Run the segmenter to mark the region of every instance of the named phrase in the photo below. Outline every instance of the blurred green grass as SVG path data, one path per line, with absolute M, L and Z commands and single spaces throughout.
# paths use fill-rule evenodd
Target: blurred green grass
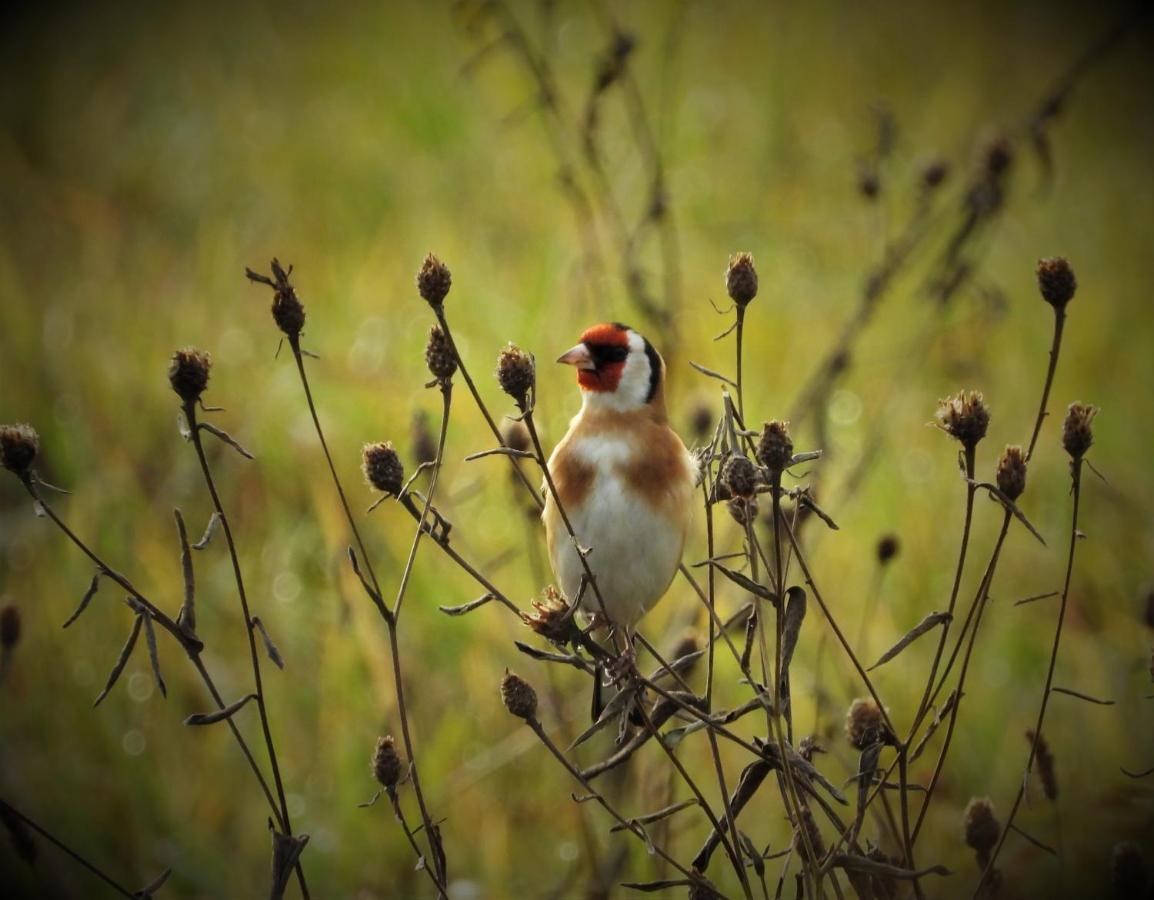
M 464 354 L 494 409 L 508 408 L 486 373 L 508 339 L 549 360 L 593 320 L 638 320 L 613 269 L 590 301 L 579 269 L 580 243 L 537 117 L 505 118 L 532 99 L 533 87 L 505 53 L 463 72 L 477 45 L 446 6 L 277 4 L 34 11 L 3 29 L 0 125 L 0 420 L 33 422 L 44 437 L 44 476 L 77 492 L 56 502 L 70 523 L 167 610 L 179 604 L 179 572 L 170 509 L 180 505 L 195 533 L 209 509 L 164 376 L 171 349 L 193 343 L 214 353 L 210 400 L 227 408 L 218 421 L 258 454 L 253 464 L 221 450 L 213 461 L 237 529 L 253 601 L 289 662 L 268 676 L 271 710 L 297 824 L 313 836 L 304 861 L 321 897 L 422 896 L 427 892 L 387 810 L 355 808 L 373 792 L 367 760 L 377 733 L 395 728 L 385 634 L 343 563 L 347 538 L 290 364 L 268 315 L 268 295 L 242 278 L 274 255 L 297 266 L 318 407 L 357 508 L 371 501 L 357 470 L 360 443 L 389 437 L 407 449 L 413 414 L 438 411 L 420 353 L 431 317 L 412 286 L 423 253 L 433 248 L 454 271 L 448 310 Z M 979 276 L 1008 302 L 991 304 L 971 289 L 944 316 L 905 278 L 856 349 L 822 470 L 836 487 L 880 420 L 885 440 L 860 494 L 834 511 L 842 530 L 813 537 L 818 584 L 853 634 L 873 577 L 875 539 L 892 530 L 903 540 L 866 639 L 876 653 L 947 597 L 963 504 L 952 445 L 926 425 L 940 396 L 969 385 L 985 390 L 995 417 L 978 463 L 988 476 L 1001 444 L 1028 437 L 1049 345 L 1049 315 L 1032 282 L 1038 256 L 1068 255 L 1080 277 L 1045 432 L 1024 505 L 1050 547 L 1012 531 L 959 737 L 922 855 L 973 877 L 958 821 L 971 793 L 1008 805 L 1027 751 L 1021 733 L 1038 701 L 1054 607 L 1012 608 L 1009 600 L 1059 587 L 1068 507 L 1066 465 L 1056 444 L 1056 414 L 1074 398 L 1102 405 L 1093 458 L 1110 483 L 1088 480 L 1072 610 L 1057 682 L 1119 701 L 1107 709 L 1056 696 L 1048 730 L 1064 788 L 1058 812 L 1030 808 L 1021 823 L 1066 851 L 1065 868 L 1018 844 L 1005 861 L 1027 883 L 1100 884 L 1114 839 L 1152 832 L 1151 789 L 1117 774 L 1154 758 L 1145 664 L 1152 635 L 1139 624 L 1151 573 L 1153 313 L 1147 297 L 1154 133 L 1145 30 L 1089 74 L 1051 131 L 1058 168 L 1048 193 L 1027 153 L 1016 161 L 1011 198 Z M 951 161 L 956 190 L 987 136 L 1019 122 L 1056 76 L 1111 21 L 1109 9 L 1041 15 L 1039 7 L 940 10 L 920 5 L 782 8 L 661 4 L 629 11 L 639 83 L 662 120 L 671 197 L 682 245 L 681 358 L 729 371 L 732 344 L 710 341 L 726 324 L 706 302 L 725 299 L 720 277 L 730 251 L 754 251 L 763 284 L 748 321 L 747 405 L 758 419 L 781 416 L 855 304 L 864 276 L 907 211 L 920 162 L 938 153 Z M 0 598 L 22 610 L 25 633 L 0 695 L 4 795 L 133 884 L 173 866 L 169 896 L 246 896 L 264 890 L 267 843 L 262 802 L 226 732 L 193 733 L 179 722 L 206 702 L 173 648 L 161 641 L 169 700 L 153 695 L 142 656 L 99 711 L 89 709 L 129 623 L 109 585 L 73 630 L 58 629 L 92 573 L 6 478 L 0 485 Z M 588 827 L 606 847 L 605 820 L 569 802 L 570 783 L 497 702 L 499 673 L 513 666 L 547 694 L 547 724 L 580 728 L 587 696 L 577 679 L 537 668 L 511 647 L 524 630 L 491 608 L 454 621 L 435 611 L 480 592 L 427 546 L 419 559 L 402 635 L 418 752 L 461 896 L 538 896 L 563 879 Z M 490 441 L 459 389 L 442 494 L 459 549 L 525 602 L 540 588 L 523 516 L 498 461 L 458 462 Z M 219 545 L 197 558 L 208 658 L 227 696 L 247 690 L 240 621 L 225 555 Z M 534 5 L 517 9 L 533 32 L 550 35 L 558 80 L 577 109 L 604 38 L 588 8 L 559 4 L 550 27 Z M 856 196 L 855 163 L 872 146 L 872 105 L 884 99 L 900 129 L 879 205 Z M 621 107 L 610 102 L 602 132 L 615 186 L 635 214 L 646 188 Z M 853 771 L 837 720 L 858 689 L 827 644 L 822 682 L 833 697 L 816 726 L 830 731 L 830 772 Z M 379 567 L 395 586 L 411 523 L 387 504 L 368 520 Z M 878 687 L 905 721 L 930 653 L 917 646 L 878 674 Z M 568 373 L 541 366 L 538 403 L 550 440 L 560 436 L 578 401 Z M 44 851 L 37 876 L 14 869 L 20 884 L 65 895 L 90 895 L 91 883 Z M 670 375 L 674 420 L 685 433 L 692 404 L 718 392 L 683 363 Z M 652 618 L 649 633 L 673 640 L 694 612 L 680 582 Z M 795 694 L 815 681 L 821 618 L 813 614 L 798 653 Z M 981 502 L 964 599 L 994 538 L 997 510 Z M 782 846 L 782 810 L 767 796 L 749 810 L 751 829 Z M 798 723 L 815 722 L 813 698 L 798 697 Z M 676 45 L 665 44 L 675 13 L 687 17 Z M 633 847 L 631 875 L 652 870 Z M 685 819 L 687 849 L 705 833 Z M 689 553 L 705 555 L 700 529 Z

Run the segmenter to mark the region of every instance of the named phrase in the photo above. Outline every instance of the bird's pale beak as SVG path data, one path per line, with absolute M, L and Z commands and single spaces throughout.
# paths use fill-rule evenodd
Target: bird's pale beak
M 575 366 L 580 370 L 595 370 L 596 368 L 589 351 L 584 343 L 577 345 L 559 357 L 556 362 Z

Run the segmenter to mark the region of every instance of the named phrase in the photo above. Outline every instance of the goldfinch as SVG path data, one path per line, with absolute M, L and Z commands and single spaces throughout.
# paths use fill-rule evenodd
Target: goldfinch
M 579 343 L 556 360 L 575 367 L 583 405 L 549 458 L 548 467 L 562 507 L 568 516 L 579 544 L 590 551 L 586 557 L 599 591 L 589 586 L 581 593 L 584 568 L 554 499 L 547 490 L 543 514 L 552 569 L 566 598 L 572 603 L 580 596 L 579 608 L 598 622 L 620 629 L 627 642 L 631 629 L 665 594 L 678 569 L 690 522 L 698 464 L 668 423 L 664 394 L 665 363 L 649 341 L 628 326 L 614 323 L 595 325 L 584 332 Z

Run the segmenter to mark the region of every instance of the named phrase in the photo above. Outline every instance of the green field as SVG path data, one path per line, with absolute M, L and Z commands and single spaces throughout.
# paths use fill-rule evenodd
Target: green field
M 209 461 L 234 530 L 249 600 L 287 661 L 281 672 L 262 659 L 268 708 L 294 828 L 311 836 L 301 859 L 313 898 L 435 897 L 386 801 L 361 809 L 377 788 L 368 765 L 377 736 L 399 730 L 388 633 L 346 560 L 350 537 L 289 353 L 269 313 L 271 294 L 244 274 L 289 262 L 308 317 L 302 343 L 321 422 L 388 601 L 395 599 L 415 525 L 394 501 L 364 514 L 376 497 L 359 472 L 362 444 L 392 439 L 413 472 L 418 420 L 435 435 L 442 403 L 423 362 L 432 313 L 414 279 L 429 250 L 453 270 L 445 311 L 467 368 L 494 416 L 517 412 L 492 375 L 498 353 L 510 340 L 538 357 L 536 419 L 548 450 L 579 406 L 571 369 L 550 362 L 596 321 L 624 320 L 648 335 L 668 359 L 671 422 L 692 446 L 698 409 L 721 416 L 723 386 L 688 363 L 734 376 L 734 341 L 723 275 L 732 252 L 753 252 L 761 287 L 745 318 L 743 390 L 748 423 L 792 418 L 795 448 L 826 453 L 795 470 L 840 530 L 810 520 L 801 534 L 817 588 L 867 665 L 950 596 L 966 498 L 954 441 L 931 426 L 938 400 L 967 387 L 984 391 L 992 423 L 977 451 L 977 478 L 990 481 L 1003 445 L 1028 442 L 1042 389 L 1054 319 L 1034 280 L 1039 257 L 1066 256 L 1078 274 L 1046 420 L 1020 506 L 1046 545 L 1013 523 L 990 593 L 953 745 L 917 847 L 917 863 L 953 871 L 921 879 L 928 896 L 970 897 L 980 872 L 961 835 L 969 798 L 988 795 L 1003 818 L 1021 781 L 1053 642 L 1058 597 L 1015 607 L 1014 600 L 1062 589 L 1071 527 L 1070 465 L 1058 435 L 1071 400 L 1100 406 L 1080 500 L 1080 532 L 1054 684 L 1113 704 L 1051 694 L 1045 728 L 1061 790 L 1053 803 L 1034 785 L 1015 822 L 1057 857 L 1010 833 L 999 859 L 1004 896 L 1106 896 L 1115 844 L 1134 840 L 1154 870 L 1154 777 L 1129 778 L 1154 766 L 1151 646 L 1154 639 L 1154 305 L 1150 304 L 1154 137 L 1149 16 L 1072 71 L 1125 11 L 1006 5 L 662 3 L 288 4 L 65 6 L 9 18 L 0 35 L 0 422 L 29 422 L 41 433 L 40 475 L 74 493 L 44 496 L 75 532 L 170 616 L 183 597 L 174 507 L 197 540 L 213 509 L 165 374 L 174 349 L 191 345 L 211 352 L 210 418 L 256 455 L 250 462 L 208 437 Z M 171 867 L 160 897 L 250 897 L 269 893 L 269 807 L 226 727 L 181 724 L 213 704 L 178 644 L 157 634 L 168 698 L 156 691 L 143 639 L 105 702 L 92 708 L 133 620 L 121 590 L 107 578 L 83 617 L 62 631 L 95 568 L 33 505 L 15 477 L 0 475 L 0 605 L 18 609 L 22 627 L 0 679 L 0 796 L 133 891 Z M 537 687 L 543 728 L 564 748 L 588 723 L 588 676 L 521 655 L 513 640 L 547 646 L 495 602 L 456 619 L 437 611 L 485 593 L 428 540 L 417 555 L 399 629 L 409 720 L 429 811 L 442 825 L 452 898 L 632 896 L 620 883 L 680 877 L 599 810 L 501 701 L 497 687 L 507 666 Z M 434 504 L 453 524 L 451 545 L 525 609 L 550 580 L 543 532 L 501 458 L 463 459 L 495 444 L 459 376 Z M 814 762 L 856 804 L 857 755 L 842 735 L 846 708 L 865 692 L 811 593 L 791 676 L 797 736 L 815 733 L 828 752 Z M 227 701 L 252 691 L 249 651 L 227 548 L 220 535 L 195 557 L 202 657 Z M 117 896 L 41 839 L 33 868 L 0 841 L 0 879 L 15 896 Z M 691 796 L 656 745 L 596 784 L 630 817 Z M 934 287 L 996 139 L 1012 151 L 997 207 L 965 238 L 957 289 L 945 300 Z M 937 641 L 928 635 L 870 676 L 900 729 L 910 728 Z M 802 394 L 860 307 L 865 284 L 916 233 L 828 390 Z M 708 620 L 690 586 L 680 578 L 641 630 L 666 652 Z M 792 829 L 772 778 L 738 820 L 759 849 L 787 850 Z M 1001 507 L 979 494 L 959 604 L 973 599 L 1002 521 Z M 599 97 L 593 166 L 585 142 L 589 95 L 617 23 L 636 42 L 622 75 Z M 687 809 L 653 832 L 686 863 L 710 831 L 700 809 Z M 706 735 L 693 734 L 675 752 L 723 811 Z M 736 706 L 751 696 L 734 661 L 719 650 L 715 704 Z M 717 554 L 741 551 L 744 531 L 716 507 Z M 749 601 L 749 593 L 719 578 L 716 603 L 725 617 Z M 256 709 L 243 709 L 235 723 L 267 766 Z M 743 894 L 721 851 L 707 873 L 728 897 Z M 872 808 L 861 834 L 896 854 L 884 817 Z M 720 752 L 731 790 L 749 754 L 723 740 Z M 1038 110 L 1073 71 L 1061 110 L 1032 133 Z M 685 562 L 706 558 L 705 518 L 699 510 Z M 613 751 L 604 735 L 573 752 L 585 766 Z M 901 552 L 881 571 L 875 547 L 892 533 Z M 926 190 L 923 171 L 935 159 L 949 166 L 943 184 Z M 935 751 L 910 766 L 910 781 L 929 782 Z M 752 715 L 733 725 L 747 739 L 767 733 Z M 399 795 L 410 824 L 421 822 L 409 784 Z M 765 863 L 770 896 L 785 858 Z M 653 214 L 655 170 L 665 189 Z

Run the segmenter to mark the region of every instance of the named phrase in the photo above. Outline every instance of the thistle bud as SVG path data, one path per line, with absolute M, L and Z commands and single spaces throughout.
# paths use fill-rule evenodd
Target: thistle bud
M 404 474 L 403 465 L 391 442 L 386 442 L 364 445 L 362 452 L 362 469 L 367 480 L 372 486 L 386 494 L 398 497 L 403 486 Z
M 996 472 L 996 482 L 999 490 L 1012 501 L 1016 501 L 1026 488 L 1026 482 L 1027 468 L 1025 454 L 1022 448 L 1016 445 L 1007 445 L 1004 450 L 998 462 Z
M 439 325 L 433 325 L 430 330 L 425 351 L 425 358 L 429 371 L 438 381 L 447 382 L 457 370 L 457 357 L 448 337 Z
M 510 342 L 499 355 L 496 373 L 500 385 L 503 391 L 514 399 L 520 409 L 525 410 L 529 407 L 529 397 L 535 386 L 535 363 L 533 357 Z
M 1076 402 L 1070 404 L 1063 426 L 1062 441 L 1063 446 L 1072 459 L 1076 461 L 1081 459 L 1092 444 L 1093 438 L 1091 425 L 1092 421 L 1098 412 L 1097 408 L 1090 405 Z
M 200 398 L 208 383 L 211 358 L 209 353 L 190 347 L 175 351 L 172 358 L 168 374 L 171 387 L 186 404 L 195 404 Z
M 877 743 L 891 743 L 892 737 L 885 723 L 881 708 L 871 699 L 858 698 L 853 701 L 847 713 L 845 725 L 845 733 L 848 741 L 854 749 L 862 751 Z
M 502 700 L 507 710 L 513 715 L 528 721 L 535 720 L 537 709 L 537 695 L 533 688 L 521 678 L 513 673 L 506 670 L 501 682 L 500 689 Z
M 898 537 L 893 534 L 887 534 L 879 539 L 876 549 L 877 561 L 883 566 L 892 561 L 898 554 L 900 550 L 900 543 Z
M 433 254 L 428 253 L 417 275 L 416 281 L 419 293 L 432 307 L 437 308 L 441 306 L 451 287 L 451 273 L 447 266 Z
M 972 798 L 964 813 L 964 838 L 967 845 L 976 851 L 980 864 L 985 865 L 1000 836 L 1001 826 L 994 813 L 991 801 L 987 798 Z
M 38 454 L 40 445 L 38 433 L 29 425 L 21 423 L 0 426 L 0 462 L 6 469 L 23 478 L 29 472 Z
M 372 758 L 372 771 L 375 778 L 386 790 L 392 791 L 400 780 L 403 769 L 402 762 L 396 748 L 393 736 L 389 735 L 378 738 Z
M 579 636 L 579 630 L 570 613 L 569 607 L 554 586 L 550 585 L 545 589 L 542 599 L 532 601 L 533 612 L 521 612 L 520 616 L 524 624 L 540 635 L 554 644 L 562 645 Z
M 7 604 L 0 612 L 0 646 L 5 652 L 9 652 L 19 643 L 22 623 L 19 610 L 15 605 Z
M 289 273 L 282 268 L 278 260 L 274 258 L 271 265 L 275 279 L 273 303 L 271 309 L 275 321 L 279 329 L 291 339 L 297 339 L 304 326 L 306 315 L 303 305 L 299 299 L 294 286 L 289 282 Z
M 734 455 L 727 460 L 720 474 L 720 480 L 732 496 L 748 498 L 755 494 L 757 483 L 757 470 L 755 466 L 750 460 L 743 456 Z
M 1061 257 L 1039 259 L 1037 266 L 1037 278 L 1040 292 L 1044 300 L 1056 309 L 1064 308 L 1073 297 L 1077 286 L 1076 279 L 1068 261 Z
M 953 397 L 939 401 L 939 408 L 936 414 L 941 429 L 961 442 L 967 450 L 972 450 L 986 434 L 990 418 L 989 411 L 980 392 L 963 390 Z
M 726 274 L 726 286 L 729 297 L 740 307 L 744 308 L 754 299 L 758 291 L 758 278 L 752 255 L 746 252 L 742 252 L 731 257 Z
M 792 460 L 793 452 L 793 443 L 788 428 L 788 422 L 775 420 L 765 423 L 757 450 L 757 455 L 760 462 L 772 472 L 780 473 L 786 469 Z

